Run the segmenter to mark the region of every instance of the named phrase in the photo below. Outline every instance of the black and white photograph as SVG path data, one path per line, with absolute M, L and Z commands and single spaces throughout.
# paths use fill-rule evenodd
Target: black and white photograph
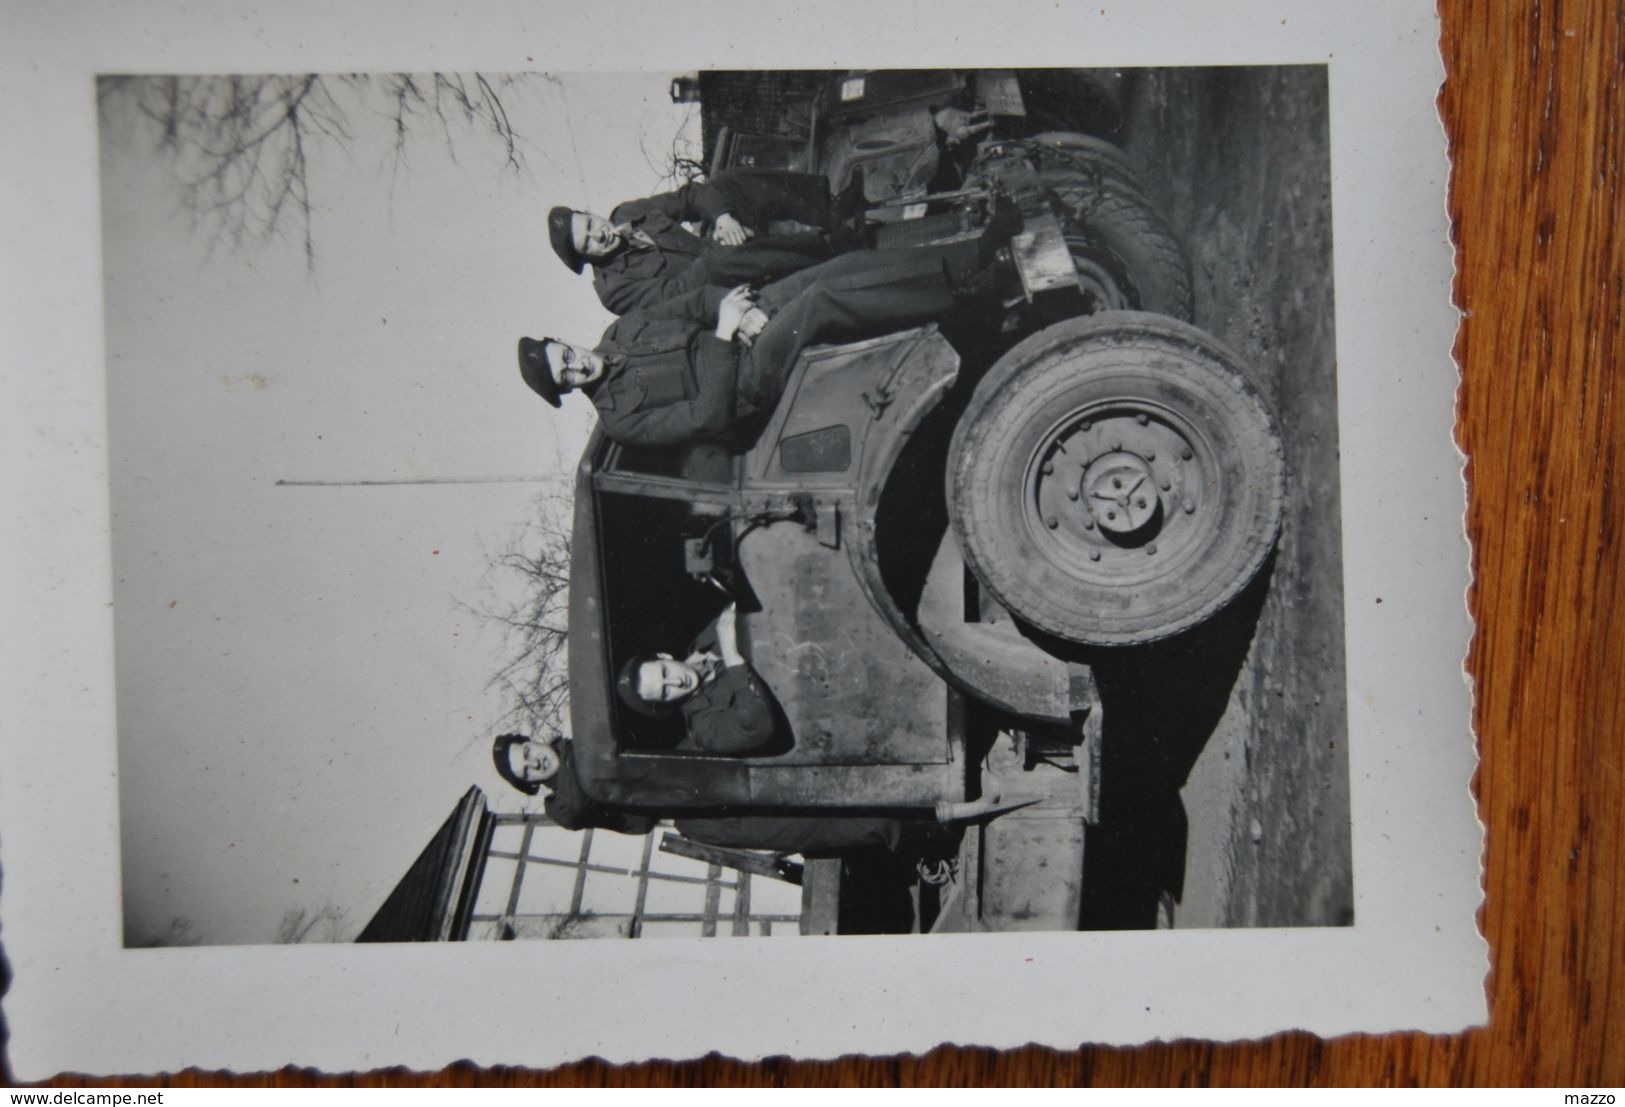
M 768 1047 L 778 1022 L 750 1021 L 774 977 L 850 975 L 830 996 L 942 959 L 972 966 L 948 992 L 997 978 L 995 1007 L 1021 1004 L 1042 963 L 1159 962 L 1176 990 L 1231 948 L 1314 975 L 1330 948 L 1393 944 L 1397 964 L 1437 956 L 1394 941 L 1391 879 L 1356 864 L 1364 835 L 1398 830 L 1387 749 L 1412 722 L 1359 723 L 1420 700 L 1375 695 L 1365 659 L 1407 666 L 1370 620 L 1426 602 L 1459 609 L 1466 554 L 1451 524 L 1448 287 L 1418 284 L 1432 364 L 1409 378 L 1434 429 L 1411 503 L 1370 498 L 1381 467 L 1347 462 L 1394 455 L 1366 327 L 1352 358 L 1344 329 L 1372 312 L 1371 217 L 1347 231 L 1335 169 L 1365 163 L 1368 139 L 1338 124 L 1338 61 L 1330 51 L 1111 53 L 1097 44 L 1073 65 L 986 61 L 840 66 L 639 50 L 626 67 L 517 55 L 506 65 L 337 65 L 193 64 L 93 67 L 95 306 L 105 418 L 106 813 L 96 863 L 110 879 L 100 949 L 135 972 L 318 976 L 349 961 L 404 983 L 455 978 L 463 949 L 500 982 L 464 1000 L 492 1004 L 540 968 L 551 987 L 635 986 L 652 998 L 746 988 L 715 1029 L 663 1027 L 611 1048 L 588 1025 L 563 1031 L 539 1057 L 450 1052 L 486 1063 Z M 1449 842 L 1472 834 L 1465 688 L 1448 680 L 1466 614 L 1436 621 L 1440 724 L 1452 752 L 1410 784 L 1448 779 Z M 1367 546 L 1414 508 L 1440 540 L 1442 588 L 1370 587 Z M 924 998 L 875 1049 L 1003 1039 L 937 1025 Z M 1236 1036 L 1311 1021 L 1265 1002 L 1230 1023 Z M 1173 1033 L 1148 994 L 1113 1040 Z M 1472 893 L 1471 860 L 1438 882 L 1440 912 Z M 438 1063 L 448 1040 L 376 1063 Z M 322 1063 L 324 1053 L 258 1043 L 285 1062 Z M 1449 933 L 1470 953 L 1470 906 Z
M 713 71 L 615 76 L 426 73 L 107 77 L 100 81 L 125 945 L 1347 925 L 1353 918 L 1343 664 L 1327 94 L 1325 66 L 1086 70 Z

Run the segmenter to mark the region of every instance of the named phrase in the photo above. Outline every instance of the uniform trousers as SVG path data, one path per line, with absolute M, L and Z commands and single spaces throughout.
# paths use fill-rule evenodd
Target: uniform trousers
M 949 245 L 885 251 L 867 250 L 846 254 L 779 280 L 761 290 L 756 303 L 770 316 L 767 324 L 739 359 L 739 397 L 760 409 L 770 409 L 782 393 L 798 356 L 808 345 L 857 341 L 942 320 L 969 304 L 963 286 L 976 270 L 977 245 L 973 240 Z

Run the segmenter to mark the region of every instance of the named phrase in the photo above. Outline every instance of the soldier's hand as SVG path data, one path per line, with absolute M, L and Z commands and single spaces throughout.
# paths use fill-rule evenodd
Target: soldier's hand
M 745 345 L 750 345 L 761 332 L 768 322 L 768 316 L 760 307 L 753 304 L 743 317 L 740 323 L 738 331 L 738 340 Z
M 732 341 L 739 329 L 743 319 L 753 306 L 750 285 L 741 285 L 732 289 L 723 299 L 718 308 L 718 322 L 716 332 L 717 337 L 726 341 Z
M 715 218 L 712 237 L 726 246 L 741 246 L 754 234 L 729 213 L 725 213 Z
M 936 127 L 943 132 L 947 145 L 953 147 L 975 138 L 991 129 L 993 125 L 984 112 L 968 112 L 960 109 L 950 107 L 938 110 L 933 117 Z

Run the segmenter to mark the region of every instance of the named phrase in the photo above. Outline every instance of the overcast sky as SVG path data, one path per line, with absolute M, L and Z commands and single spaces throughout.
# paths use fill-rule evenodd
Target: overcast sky
M 518 336 L 549 331 L 593 341 L 608 321 L 585 278 L 571 275 L 547 248 L 544 213 L 555 202 L 602 209 L 660 187 L 659 159 L 694 112 L 669 103 L 667 72 L 641 75 L 539 78 L 504 95 L 527 170 L 505 173 L 499 146 L 477 135 L 458 139 L 455 162 L 432 136 L 412 145 L 406 173 L 391 173 L 389 122 L 378 101 L 349 100 L 352 140 L 310 149 L 315 271 L 307 270 L 301 236 L 236 250 L 211 244 L 180 209 L 175 182 L 137 119 L 115 110 L 102 141 L 120 791 L 126 935 L 136 939 L 182 920 L 208 944 L 270 941 L 285 910 L 337 905 L 358 929 L 472 783 L 503 810 L 524 805 L 491 769 L 488 750 L 503 704 L 484 687 L 501 659 L 499 635 L 458 608 L 478 598 L 489 551 L 523 521 L 543 482 L 356 487 L 278 487 L 276 481 L 562 476 L 572 470 L 593 422 L 588 405 L 568 403 L 562 417 L 523 387 L 513 352 Z

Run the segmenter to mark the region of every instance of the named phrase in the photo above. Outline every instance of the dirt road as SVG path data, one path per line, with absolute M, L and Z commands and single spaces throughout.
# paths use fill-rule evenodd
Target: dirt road
M 1347 924 L 1353 915 L 1345 704 L 1327 87 L 1320 67 L 1138 71 L 1117 77 L 1127 115 L 1122 139 L 1153 198 L 1186 242 L 1196 278 L 1196 323 L 1233 347 L 1257 370 L 1256 380 L 1278 414 L 1288 466 L 1288 501 L 1281 541 L 1264 578 L 1211 626 L 1096 670 L 1107 702 L 1106 819 L 1090 839 L 1086 924 L 1106 928 L 1158 925 L 1189 927 Z

